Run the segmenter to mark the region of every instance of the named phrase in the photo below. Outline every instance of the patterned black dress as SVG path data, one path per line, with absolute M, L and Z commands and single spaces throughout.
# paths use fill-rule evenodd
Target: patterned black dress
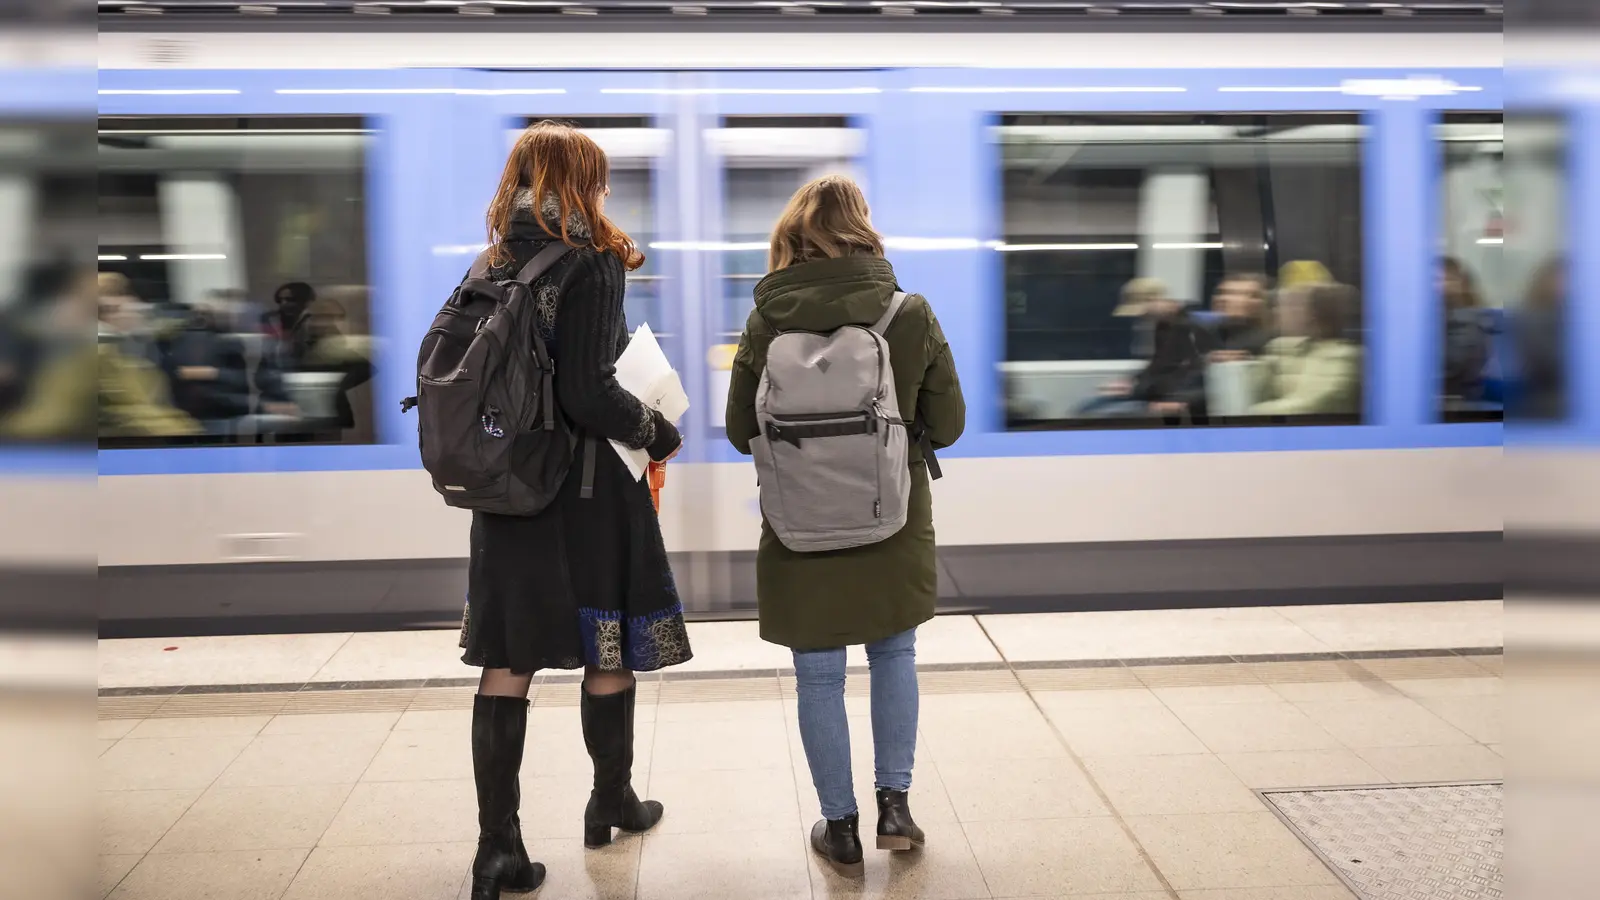
M 614 381 L 614 364 L 630 336 L 623 314 L 624 267 L 616 255 L 575 248 L 534 283 L 540 328 L 556 362 L 555 388 L 563 413 L 584 432 L 598 438 L 593 497 L 580 498 L 581 466 L 575 464 L 555 502 L 536 517 L 517 517 L 475 513 L 472 521 L 468 597 L 461 638 L 465 664 L 529 673 L 548 668 L 575 669 L 589 664 L 604 670 L 652 671 L 691 659 L 681 605 L 647 483 L 634 480 L 605 440 L 616 440 L 660 458 L 678 446 L 675 428 L 636 400 Z M 513 259 L 491 277 L 510 277 L 551 239 L 536 222 L 531 200 L 526 195 L 508 240 Z M 587 224 L 575 218 L 568 220 L 569 235 L 587 237 Z M 540 212 L 553 220 L 553 201 Z

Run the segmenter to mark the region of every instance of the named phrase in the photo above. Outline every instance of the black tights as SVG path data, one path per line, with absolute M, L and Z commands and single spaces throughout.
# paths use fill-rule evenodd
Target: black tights
M 529 692 L 532 674 L 517 674 L 508 669 L 493 669 L 485 668 L 482 673 L 478 693 L 485 696 L 496 696 L 526 698 Z M 622 693 L 634 684 L 634 675 L 630 670 L 605 671 L 589 666 L 585 668 L 583 686 L 585 691 L 595 696 Z

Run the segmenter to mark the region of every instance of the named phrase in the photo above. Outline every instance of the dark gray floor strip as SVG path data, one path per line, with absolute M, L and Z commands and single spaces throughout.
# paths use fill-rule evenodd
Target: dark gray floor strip
M 1458 656 L 1502 656 L 1502 647 L 1473 647 L 1469 648 L 1425 648 L 1405 650 L 1263 654 L 1228 656 L 1155 657 L 1142 658 L 1034 661 L 1009 664 L 1002 662 L 946 663 L 918 665 L 920 672 L 1017 671 L 1199 665 L 1223 665 L 1262 662 L 1303 662 L 1374 659 L 1435 658 Z M 377 690 L 472 687 L 479 683 L 477 678 L 416 679 L 260 684 L 118 687 L 100 688 L 99 697 L 158 696 L 162 695 Z M 795 674 L 787 667 L 754 669 L 640 673 L 636 678 L 643 682 L 777 678 Z M 534 677 L 533 684 L 570 684 L 582 682 L 582 673 L 560 671 Z M 867 674 L 867 667 L 851 666 L 846 671 L 851 674 Z
M 1503 596 L 1503 537 L 1498 533 L 1470 533 L 939 547 L 939 610 L 944 613 L 987 614 L 1494 599 Z M 466 588 L 466 559 L 426 559 L 212 564 L 185 566 L 102 567 L 89 580 L 101 637 L 175 637 L 232 634 L 363 632 L 459 627 Z M 755 553 L 672 554 L 687 617 L 702 620 L 755 618 Z M 41 583 L 25 592 L 44 609 L 53 598 Z M 6 623 L 6 582 L 0 578 L 0 628 Z

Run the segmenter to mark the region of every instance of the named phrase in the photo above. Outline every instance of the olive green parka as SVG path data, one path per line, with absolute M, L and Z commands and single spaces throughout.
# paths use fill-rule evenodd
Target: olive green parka
M 938 587 L 930 477 L 920 447 L 912 441 L 909 454 L 912 482 L 907 522 L 899 532 L 879 543 L 838 551 L 799 554 L 786 548 L 764 519 L 757 558 L 758 598 L 761 636 L 767 641 L 803 651 L 874 642 L 913 628 L 934 616 Z M 726 417 L 728 440 L 746 455 L 759 428 L 755 408 L 757 391 L 771 341 L 779 332 L 791 330 L 826 332 L 851 324 L 871 326 L 884 315 L 898 286 L 892 267 L 882 258 L 859 256 L 803 262 L 766 275 L 755 288 L 756 307 L 748 319 L 733 365 Z M 935 449 L 953 445 L 965 429 L 965 405 L 951 353 L 931 306 L 924 297 L 912 293 L 886 332 L 901 414 L 911 425 L 912 435 L 924 432 Z

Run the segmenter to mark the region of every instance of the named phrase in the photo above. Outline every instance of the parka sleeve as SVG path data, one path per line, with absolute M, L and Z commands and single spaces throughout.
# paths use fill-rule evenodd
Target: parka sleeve
M 756 395 L 760 378 L 760 371 L 757 354 L 758 344 L 763 351 L 771 336 L 757 312 L 752 310 L 745 329 L 741 336 L 733 364 L 725 414 L 725 429 L 730 442 L 740 453 L 751 454 L 751 441 L 760 434 L 755 408 Z
M 931 305 L 923 303 L 927 318 L 927 335 L 928 363 L 917 398 L 917 420 L 936 449 L 948 447 L 956 443 L 964 432 L 966 411 L 965 403 L 951 350 Z

